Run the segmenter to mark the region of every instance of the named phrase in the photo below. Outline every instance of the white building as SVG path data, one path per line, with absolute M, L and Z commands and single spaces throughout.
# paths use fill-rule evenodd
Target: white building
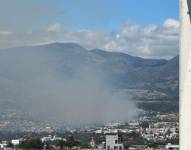
M 6 141 L 2 141 L 0 144 L 0 149 L 5 149 L 7 146 L 8 145 Z
M 51 140 L 53 141 L 62 140 L 62 141 L 66 141 L 66 139 L 61 137 L 53 136 Z
M 173 145 L 169 143 L 169 145 L 168 143 L 165 147 L 166 150 L 179 150 L 179 145 Z
M 124 144 L 123 146 L 122 139 L 117 135 L 106 135 L 106 150 L 123 150 L 124 148 Z
M 148 150 L 148 149 L 147 145 L 133 145 L 127 150 Z
M 102 133 L 102 129 L 97 129 L 99 130 L 94 131 L 95 133 L 100 134 Z
M 53 137 L 50 135 L 46 137 L 42 137 L 41 140 L 43 142 L 49 142 L 59 140 L 66 141 L 66 139 L 65 138 L 53 136 Z
M 19 139 L 15 139 L 11 140 L 11 143 L 15 146 L 19 145 L 19 144 L 21 140 Z
M 43 142 L 51 141 L 52 140 L 52 136 L 50 135 L 46 137 L 42 137 L 41 140 Z

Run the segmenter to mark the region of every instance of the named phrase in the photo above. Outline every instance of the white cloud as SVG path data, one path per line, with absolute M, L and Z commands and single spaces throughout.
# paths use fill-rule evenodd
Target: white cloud
M 164 27 L 173 28 L 178 28 L 179 26 L 179 22 L 176 20 L 172 19 L 169 19 L 165 20 L 165 22 L 163 24 Z
M 12 34 L 12 32 L 6 31 L 0 31 L 0 35 L 8 35 Z
M 0 48 L 10 47 L 14 47 L 28 45 L 33 45 L 41 43 L 60 42 L 75 42 L 88 49 L 92 49 L 97 48 L 109 51 L 115 51 L 127 53 L 133 55 L 144 57 L 159 58 L 169 58 L 173 57 L 178 54 L 179 26 L 178 21 L 171 19 L 167 19 L 161 26 L 153 25 L 149 25 L 145 27 L 141 27 L 137 25 L 133 24 L 125 24 L 119 28 L 117 32 L 98 32 L 90 30 L 69 30 L 63 29 L 59 23 L 54 24 L 50 26 L 45 30 L 27 33 L 13 33 L 9 35 L 4 35 L 0 34 Z
M 60 32 L 62 29 L 61 25 L 58 23 L 56 23 L 52 25 L 47 28 L 47 31 L 52 32 Z

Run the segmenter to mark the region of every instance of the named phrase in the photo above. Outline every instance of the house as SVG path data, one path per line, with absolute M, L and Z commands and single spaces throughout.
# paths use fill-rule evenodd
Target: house
M 113 134 L 113 136 L 111 133 L 110 135 L 106 135 L 106 150 L 123 150 L 124 148 L 124 146 L 122 142 L 122 138 L 117 134 Z
M 7 146 L 8 145 L 6 141 L 2 141 L 0 144 L 0 149 L 5 149 Z
M 23 139 L 13 139 L 12 141 L 11 139 L 11 144 L 13 144 L 14 149 L 18 146 Z
M 147 145 L 133 145 L 128 149 L 131 150 L 144 150 L 148 149 Z
M 179 150 L 179 145 L 173 145 L 169 143 L 165 146 L 165 149 L 168 150 Z
M 42 137 L 41 140 L 43 142 L 50 142 L 59 140 L 66 141 L 66 139 L 61 137 L 58 137 L 49 135 L 46 137 Z
M 19 145 L 19 144 L 21 140 L 22 139 L 15 139 L 11 140 L 11 143 L 15 146 Z

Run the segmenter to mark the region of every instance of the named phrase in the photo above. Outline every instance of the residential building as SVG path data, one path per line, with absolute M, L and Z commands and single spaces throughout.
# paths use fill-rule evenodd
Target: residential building
M 111 133 L 110 135 L 106 135 L 106 149 L 109 150 L 123 150 L 124 148 L 124 146 L 122 142 L 122 138 L 117 134 L 113 134 L 113 136 Z

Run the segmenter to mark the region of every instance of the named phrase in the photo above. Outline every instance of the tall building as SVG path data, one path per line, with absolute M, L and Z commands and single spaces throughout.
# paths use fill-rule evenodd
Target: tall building
M 122 139 L 118 134 L 114 135 L 116 134 L 112 135 L 106 135 L 106 150 L 123 150 L 124 148 L 123 141 L 122 143 Z

